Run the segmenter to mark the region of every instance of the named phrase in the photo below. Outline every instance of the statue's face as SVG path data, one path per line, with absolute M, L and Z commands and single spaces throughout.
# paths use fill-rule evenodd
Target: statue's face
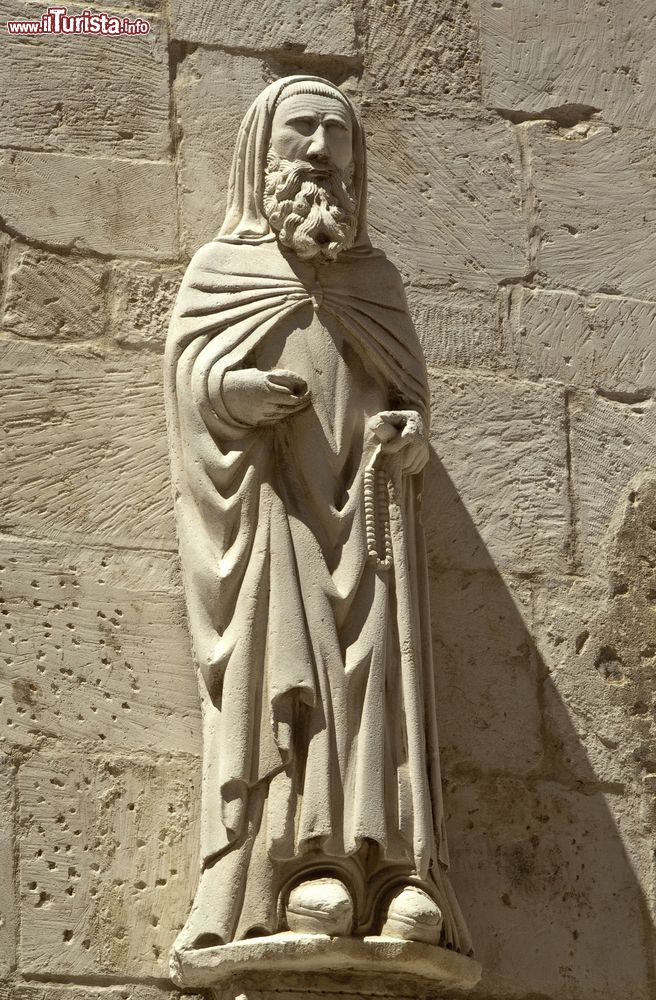
M 315 166 L 317 174 L 321 175 L 321 168 L 336 168 L 341 172 L 346 171 L 353 163 L 353 142 L 351 114 L 339 99 L 310 94 L 306 95 L 293 95 L 282 102 L 275 111 L 272 124 L 271 147 L 282 159 L 293 161 L 304 161 Z

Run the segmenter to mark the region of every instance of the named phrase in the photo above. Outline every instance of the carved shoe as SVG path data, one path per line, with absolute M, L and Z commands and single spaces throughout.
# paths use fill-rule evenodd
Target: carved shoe
M 381 931 L 381 936 L 399 938 L 438 946 L 443 920 L 441 910 L 429 894 L 417 886 L 409 885 L 396 894 L 390 902 L 385 923 Z
M 301 883 L 293 888 L 289 896 L 286 909 L 287 923 L 290 930 L 297 933 L 318 933 L 333 936 L 346 936 L 350 934 L 353 921 L 353 904 L 350 894 L 341 881 L 333 878 L 321 878 Z

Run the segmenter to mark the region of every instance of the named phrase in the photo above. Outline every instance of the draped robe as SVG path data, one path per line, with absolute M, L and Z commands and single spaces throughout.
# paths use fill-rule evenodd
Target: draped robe
M 409 627 L 415 671 L 402 673 L 396 571 L 373 562 L 367 551 L 364 474 L 378 447 L 368 421 L 383 409 L 415 410 L 428 425 L 428 396 L 424 363 L 397 270 L 363 238 L 334 262 L 304 263 L 267 233 L 235 234 L 230 230 L 198 251 L 187 270 L 171 320 L 165 360 L 166 397 L 176 518 L 194 656 L 200 675 L 204 733 L 200 885 L 180 946 L 223 941 L 282 929 L 284 888 L 308 872 L 337 874 L 352 890 L 360 932 L 371 931 L 381 897 L 392 885 L 413 881 L 429 889 L 444 911 L 444 943 L 467 953 L 470 939 L 444 871 L 448 863 L 440 780 L 424 545 L 420 517 L 420 476 L 404 477 L 400 501 L 413 614 Z M 311 404 L 269 427 L 241 424 L 211 389 L 229 370 L 289 368 L 308 382 Z

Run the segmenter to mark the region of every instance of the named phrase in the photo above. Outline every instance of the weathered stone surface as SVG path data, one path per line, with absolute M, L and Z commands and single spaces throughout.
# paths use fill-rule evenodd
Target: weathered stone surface
M 3 49 L 5 74 L 12 84 L 0 93 L 0 145 L 67 152 L 109 154 L 158 158 L 166 154 L 170 144 L 169 127 L 168 64 L 165 33 L 159 19 L 150 19 L 150 34 L 134 36 L 69 35 L 64 38 L 51 35 L 31 36 L 5 34 Z M 31 3 L 3 0 L 0 9 L 2 24 L 8 19 L 39 19 L 42 12 Z M 83 8 L 70 6 L 69 13 L 78 13 Z
M 177 256 L 176 191 L 172 163 L 69 156 L 61 154 L 2 150 L 0 154 L 0 184 L 4 192 L 3 215 L 7 226 L 24 238 L 48 243 L 53 247 L 97 252 L 104 255 L 137 256 L 155 259 L 169 259 Z
M 536 262 L 537 269 L 556 285 L 592 292 L 608 292 L 646 299 L 654 299 L 653 262 L 656 253 L 656 198 L 653 181 L 656 158 L 653 134 L 635 129 L 615 129 L 595 124 L 580 125 L 570 129 L 558 129 L 542 122 L 519 126 L 527 131 L 531 151 L 532 181 L 538 201 L 536 224 L 542 234 Z
M 537 663 L 529 630 L 531 626 L 530 591 L 525 580 L 515 584 L 515 596 L 510 592 L 501 576 L 494 572 L 468 573 L 453 571 L 434 575 L 431 579 L 431 604 L 437 684 L 437 697 L 441 755 L 445 774 L 457 773 L 459 767 L 473 767 L 481 771 L 528 773 L 540 766 L 542 755 L 541 725 Z
M 598 397 L 580 395 L 571 402 L 571 447 L 575 494 L 578 544 L 577 555 L 584 568 L 590 569 L 600 561 L 603 568 L 606 556 L 602 542 L 610 527 L 613 516 L 624 501 L 629 483 L 648 469 L 656 469 L 656 404 L 653 399 L 632 404 L 613 401 Z
M 649 928 L 642 885 L 636 872 L 644 873 L 649 863 L 649 834 L 640 818 L 640 800 L 595 794 L 585 795 L 551 782 L 531 782 L 505 777 L 477 780 L 469 773 L 461 782 L 450 781 L 445 798 L 452 856 L 452 879 L 465 907 L 484 972 L 479 994 L 486 997 L 548 997 L 557 1000 L 607 1000 L 608 996 L 646 1000 L 651 997 L 645 943 Z
M 422 345 L 427 366 L 431 368 L 453 367 L 493 369 L 498 366 L 501 346 L 499 308 L 495 298 L 481 294 L 458 292 L 441 293 L 435 290 L 416 289 L 411 287 L 407 292 L 409 308 Z
M 370 111 L 364 115 L 369 151 L 369 220 L 374 238 L 406 276 L 417 282 L 428 281 L 474 289 L 492 290 L 498 282 L 525 275 L 527 268 L 527 235 L 521 207 L 518 154 L 511 124 L 484 116 L 428 117 L 418 113 L 410 121 L 389 110 Z
M 200 752 L 199 706 L 176 559 L 171 555 L 131 549 L 114 549 L 4 540 L 0 572 L 0 658 L 0 719 L 7 744 L 33 747 L 47 742 L 54 746 L 123 751 L 146 750 L 156 753 Z
M 0 294 L 4 298 L 8 276 L 9 261 L 11 241 L 10 237 L 4 231 L 0 230 Z
M 222 46 L 259 51 L 281 50 L 289 54 L 355 56 L 357 49 L 353 3 L 349 0 L 341 0 L 337 3 L 326 0 L 316 0 L 310 5 L 299 0 L 267 0 L 255 9 L 239 0 L 223 0 L 211 5 L 195 0 L 174 0 L 172 7 L 172 33 L 174 38 L 194 42 L 218 44 Z
M 431 376 L 432 414 L 431 442 L 435 453 L 428 465 L 424 494 L 424 521 L 426 525 L 429 557 L 434 567 L 493 570 L 497 567 L 515 573 L 559 571 L 565 569 L 569 513 L 566 482 L 566 448 L 563 401 L 558 390 L 464 373 Z
M 352 974 L 352 987 L 366 997 L 368 973 L 407 977 L 414 974 L 421 983 L 432 983 L 437 990 L 471 988 L 479 981 L 481 973 L 480 963 L 453 950 L 384 935 L 359 937 L 344 935 L 329 935 L 294 931 L 289 934 L 258 937 L 211 949 L 189 949 L 172 960 L 173 979 L 179 986 L 209 987 L 224 1000 L 239 1000 L 244 994 L 240 981 L 243 975 L 254 977 L 259 973 L 261 990 L 250 994 L 251 1000 L 266 1000 L 273 995 L 269 988 L 272 979 L 280 971 L 295 971 L 301 982 L 329 969 Z M 309 991 L 303 990 L 304 997 L 317 996 L 311 986 Z
M 225 213 L 227 188 L 234 146 L 241 119 L 247 108 L 261 90 L 265 67 L 260 59 L 199 48 L 188 56 L 179 67 L 175 82 L 177 120 L 180 133 L 180 191 L 183 225 L 183 243 L 189 255 L 218 232 Z
M 656 303 L 603 295 L 583 297 L 567 292 L 520 288 L 512 290 L 507 328 L 509 363 L 516 373 L 532 379 L 554 379 L 567 385 L 590 387 L 613 393 L 633 394 L 653 391 L 656 384 Z
M 4 754 L 0 754 L 0 882 L 2 889 L 0 896 L 0 978 L 6 978 L 16 966 L 17 910 L 15 894 L 15 846 L 14 839 L 15 833 L 14 824 L 15 802 L 15 773 L 11 761 Z
M 31 249 L 19 249 L 8 276 L 8 288 L 5 303 L 4 329 L 23 337 L 39 339 L 74 340 L 92 340 L 103 337 L 105 323 L 104 290 L 106 266 L 96 260 L 62 256 Z
M 103 360 L 79 349 L 62 351 L 15 341 L 0 343 L 0 390 L 4 405 L 3 433 L 0 443 L 2 513 L 0 522 L 5 532 L 78 542 L 113 543 L 135 547 L 176 548 L 173 530 L 160 363 L 155 358 L 149 366 L 126 359 Z
M 653 38 L 656 31 L 656 11 L 651 0 L 624 0 L 620 3 L 607 3 L 603 0 L 582 4 L 574 0 L 484 0 L 481 4 L 481 32 L 484 88 L 483 93 L 487 106 L 520 112 L 535 113 L 570 105 L 581 105 L 600 109 L 604 118 L 620 125 L 628 123 L 647 126 L 656 123 L 656 75 L 652 55 Z
M 367 9 L 367 35 L 364 83 L 378 101 L 392 92 L 429 99 L 432 106 L 443 106 L 454 101 L 476 101 L 480 95 L 480 60 L 478 35 L 474 21 L 474 14 L 469 0 L 403 0 L 392 4 L 375 4 Z
M 80 986 L 75 984 L 37 983 L 27 984 L 21 981 L 0 985 L 0 1000 L 179 1000 L 180 994 L 177 990 L 131 982 L 130 985 L 95 987 L 86 985 Z M 194 994 L 184 994 L 190 999 Z
M 21 838 L 21 972 L 30 974 L 85 975 L 108 973 L 141 977 L 167 978 L 168 947 L 183 918 L 195 876 L 197 765 L 177 756 L 175 765 L 132 760 L 67 757 L 55 760 L 33 757 L 19 771 Z
M 545 684 L 545 724 L 553 771 L 568 780 L 634 784 L 654 770 L 656 735 L 653 673 L 656 659 L 656 471 L 631 488 L 626 487 L 613 525 L 604 572 L 599 579 L 544 583 L 538 599 L 538 634 L 544 661 L 550 672 Z
M 124 347 L 149 349 L 159 352 L 163 351 L 170 314 L 183 274 L 183 268 L 167 269 L 157 268 L 148 263 L 132 263 L 122 262 L 114 265 L 111 275 L 109 289 L 111 333 L 116 342 Z

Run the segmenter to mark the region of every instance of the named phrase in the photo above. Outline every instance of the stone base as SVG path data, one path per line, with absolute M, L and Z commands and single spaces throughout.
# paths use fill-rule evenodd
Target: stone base
M 276 997 L 287 990 L 297 996 L 299 988 L 309 996 L 327 995 L 336 992 L 354 997 L 418 995 L 429 987 L 432 996 L 454 989 L 461 990 L 471 988 L 479 981 L 482 969 L 479 962 L 450 950 L 398 939 L 375 937 L 359 939 L 287 932 L 204 949 L 173 951 L 171 958 L 171 975 L 174 982 L 183 988 L 198 987 L 211 988 L 218 999 L 225 1000 L 241 997 L 245 1000 L 260 1000 L 275 992 Z M 410 992 L 403 988 L 404 981 Z

